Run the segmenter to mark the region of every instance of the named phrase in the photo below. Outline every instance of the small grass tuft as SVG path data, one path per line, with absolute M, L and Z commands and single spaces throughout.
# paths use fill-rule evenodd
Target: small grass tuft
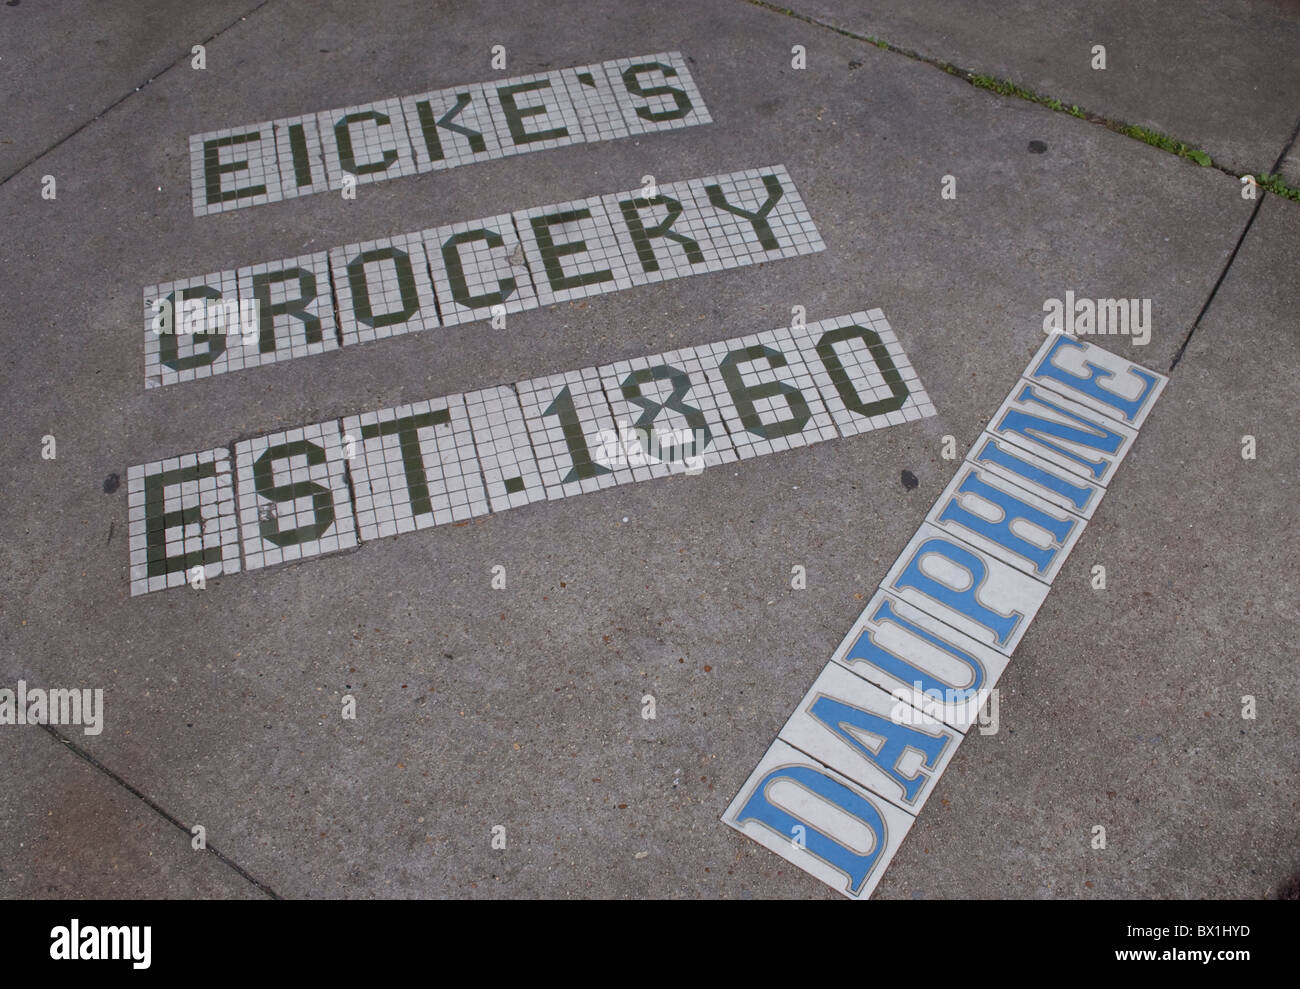
M 842 36 L 849 37 L 930 65 L 959 78 L 974 86 L 1003 96 L 1019 98 L 1074 117 L 1103 125 L 1115 132 L 1140 141 L 1193 162 L 1203 167 L 1217 167 L 1228 174 L 1237 175 L 1235 170 L 1216 165 L 1208 153 L 1162 133 L 1139 125 L 1125 124 L 1088 111 L 1076 104 L 1065 106 L 1060 99 L 1042 96 L 1031 89 L 1011 81 L 967 70 L 937 58 L 909 49 L 893 46 L 885 40 L 859 34 L 823 23 L 789 8 L 779 8 L 767 0 L 749 0 L 755 5 L 779 12 L 803 22 L 817 25 Z M 1258 187 L 1281 197 L 1300 202 L 1300 190 L 1290 185 L 1279 175 L 1263 173 L 1254 176 Z
M 1256 183 L 1260 188 L 1279 196 L 1300 202 L 1300 190 L 1287 184 L 1280 174 L 1262 173 L 1254 176 Z
M 1012 96 L 1040 104 L 1044 100 L 1031 90 L 1013 82 L 986 75 L 971 73 L 966 76 L 968 82 L 977 87 L 991 91 L 1003 96 Z
M 1203 167 L 1209 167 L 1213 165 L 1212 157 L 1203 150 L 1192 147 L 1165 134 L 1139 125 L 1126 124 L 1111 127 L 1117 132 L 1192 161 Z

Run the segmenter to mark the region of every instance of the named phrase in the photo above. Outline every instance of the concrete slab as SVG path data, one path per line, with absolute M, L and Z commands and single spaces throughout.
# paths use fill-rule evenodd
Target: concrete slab
M 6 726 L 0 738 L 7 778 L 3 806 L 4 827 L 0 832 L 0 895 L 7 899 L 264 898 L 264 893 L 209 851 L 193 850 L 190 837 L 114 780 L 82 759 L 40 726 Z M 79 744 L 80 728 L 61 728 Z M 111 711 L 115 698 L 108 698 L 105 711 Z
M 1283 177 L 1285 181 L 1293 187 L 1300 187 L 1300 139 L 1292 146 L 1284 158 L 1278 171 Z
M 1230 5 L 1203 3 L 1180 6 L 1176 15 L 1156 1 L 1108 0 L 1073 6 L 1026 0 L 1008 3 L 985 0 L 955 5 L 935 0 L 888 0 L 865 7 L 831 0 L 801 0 L 791 6 L 798 14 L 979 73 L 1013 81 L 1069 105 L 1076 104 L 1108 118 L 1153 128 L 1208 152 L 1216 162 L 1239 172 L 1268 170 L 1296 127 L 1300 82 L 1292 70 L 1300 47 L 1300 10 L 1285 0 L 1248 0 Z M 1105 69 L 1092 68 L 1095 45 L 1105 46 Z M 805 46 L 820 43 L 817 33 L 806 33 Z
M 1300 298 L 1300 282 L 1288 260 L 1300 246 L 1291 203 L 1270 197 L 1129 457 L 1002 678 L 1001 729 L 996 735 L 968 737 L 878 890 L 885 897 L 949 896 L 955 887 L 994 896 L 1095 898 L 1261 898 L 1293 874 L 1300 848 L 1293 824 L 1297 810 L 1296 727 L 1284 700 L 1295 663 L 1292 646 L 1300 625 L 1293 560 L 1300 541 L 1292 524 L 1300 451 L 1290 426 L 1297 395 L 1291 369 L 1300 353 L 1290 321 Z M 1258 460 L 1243 461 L 1241 436 L 1256 436 Z M 1091 588 L 1092 566 L 1106 566 L 1107 589 Z M 1097 826 L 1105 829 L 1106 848 L 1092 848 Z
M 0 188 L 0 257 L 11 274 L 0 379 L 8 413 L 0 494 L 13 509 L 0 553 L 8 600 L 0 672 L 22 660 L 35 678 L 102 683 L 116 699 L 115 725 L 85 747 L 182 819 L 206 822 L 210 840 L 261 881 L 287 896 L 830 896 L 826 887 L 719 824 L 719 816 L 803 696 L 957 467 L 940 456 L 946 434 L 968 450 L 1043 339 L 1044 301 L 1065 295 L 1151 298 L 1154 330 L 1147 347 L 1120 336 L 1096 342 L 1159 370 L 1167 368 L 1251 215 L 1231 180 L 1077 120 L 976 90 L 929 67 L 830 33 L 807 71 L 790 70 L 789 52 L 809 26 L 746 4 L 612 9 L 595 24 L 585 4 L 387 5 L 363 22 L 351 4 L 271 4 L 212 43 L 207 56 L 241 66 L 236 82 L 171 72 L 48 155 L 62 179 L 55 202 L 16 182 Z M 392 537 L 351 552 L 130 599 L 126 468 L 359 413 L 771 330 L 800 305 L 811 320 L 880 306 L 935 404 L 935 418 L 734 463 Z M 141 381 L 140 302 L 143 286 L 620 189 L 771 164 L 786 164 L 828 249 L 819 253 L 510 314 L 502 331 L 473 322 L 147 391 Z M 201 218 L 191 214 L 188 134 L 493 78 L 488 52 L 498 42 L 510 53 L 502 78 L 659 50 L 684 52 L 713 124 L 507 158 L 365 186 L 350 201 L 330 192 Z M 1035 666 L 1018 660 L 1057 623 L 1082 622 L 1075 594 L 1052 595 L 1002 680 L 1011 719 L 1044 664 L 1059 677 L 1025 725 L 962 746 L 876 895 L 1035 895 L 1081 861 L 1065 839 L 1040 850 L 1044 809 L 1081 800 L 1073 778 L 1044 770 L 1094 737 L 1072 713 L 1098 680 L 1081 642 Z M 1064 592 L 1108 532 L 1133 555 L 1146 550 L 1153 520 L 1119 514 L 1161 449 L 1148 435 L 1175 418 L 1177 377 L 1056 582 Z M 1224 852 L 1175 888 L 1206 896 L 1243 887 L 1238 853 Z M 1146 896 L 1167 888 L 1135 856 L 1115 865 L 1111 895 Z M 1143 776 L 1145 786 L 1195 808 L 1195 769 L 1177 761 L 1169 781 Z M 1248 811 L 1222 803 L 1222 824 L 1284 848 Z M 1016 774 L 991 761 L 1010 744 L 1025 746 Z M 40 458 L 45 435 L 57 437 L 57 460 Z M 957 178 L 957 200 L 940 197 L 946 174 Z M 792 567 L 806 568 L 807 590 L 792 589 Z
M 0 183 L 7 180 L 45 151 L 182 59 L 176 70 L 193 71 L 190 61 L 191 46 L 203 43 L 262 4 L 257 0 L 224 0 L 201 4 L 131 0 L 110 4 L 73 0 L 55 5 L 6 3 L 0 33 L 0 83 L 6 94 L 6 115 L 0 126 Z M 215 62 L 202 71 L 230 80 L 228 67 Z M 39 188 L 40 171 L 27 178 L 33 188 Z

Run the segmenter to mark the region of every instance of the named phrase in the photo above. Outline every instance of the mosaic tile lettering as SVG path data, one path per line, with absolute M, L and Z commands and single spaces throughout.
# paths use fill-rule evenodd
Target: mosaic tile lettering
M 1000 676 L 1168 379 L 1071 336 L 1052 336 L 1040 349 L 797 709 L 724 813 L 721 820 L 852 899 L 869 897 Z M 816 348 L 823 360 L 809 365 L 822 393 L 838 394 L 840 405 L 830 409 L 842 434 L 851 434 L 854 424 L 841 422 L 838 412 L 857 411 L 857 424 L 885 425 L 921 411 L 907 399 L 891 409 L 911 370 L 886 362 L 888 327 L 871 324 L 885 351 L 861 330 L 863 320 L 842 320 L 859 326 L 821 332 Z M 854 341 L 876 357 L 859 373 L 837 348 Z
M 670 52 L 463 86 L 193 135 L 189 138 L 193 211 L 197 217 L 342 188 L 349 180 L 359 185 L 574 143 L 595 142 L 709 123 L 711 118 L 681 53 Z
M 335 248 L 325 252 L 148 286 L 144 291 L 146 387 L 156 387 L 289 359 L 392 336 L 480 320 L 662 280 L 813 253 L 826 249 L 786 168 L 778 165 L 660 186 L 648 199 L 638 190 L 533 208 Z M 876 363 L 886 339 L 872 326 L 841 327 L 827 340 L 800 343 L 819 351 L 795 359 L 817 372 L 819 385 L 833 385 L 840 399 L 828 413 L 840 428 L 863 429 L 866 422 L 901 423 L 895 393 L 911 372 L 909 364 Z M 232 304 L 260 323 L 257 334 L 185 322 L 181 310 L 195 304 L 213 310 Z
M 715 465 L 935 415 L 935 409 L 879 309 L 813 323 L 794 331 L 783 328 L 705 345 L 342 418 L 235 443 L 231 449 L 210 450 L 129 469 L 131 595 L 186 585 L 194 566 L 212 577 L 344 550 L 380 538 L 674 473 L 698 473 Z M 853 375 L 844 379 L 844 360 L 830 349 L 847 339 L 874 341 L 852 361 Z M 847 395 L 843 380 L 852 381 L 858 398 L 884 387 L 892 404 L 888 414 Z M 401 274 L 384 284 L 385 312 L 402 300 Z M 370 295 L 377 296 L 381 275 L 375 275 Z M 851 768 L 845 774 L 856 780 L 864 775 Z

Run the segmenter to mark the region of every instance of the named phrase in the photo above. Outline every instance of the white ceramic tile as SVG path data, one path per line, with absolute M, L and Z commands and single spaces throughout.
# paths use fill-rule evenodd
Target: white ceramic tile
M 344 449 L 351 476 L 357 523 L 362 541 L 464 520 L 490 511 L 463 395 L 457 395 L 344 418 L 342 424 Z
M 515 77 L 483 84 L 491 107 L 499 145 L 505 155 L 559 147 L 584 142 L 586 138 L 567 86 L 559 72 Z
M 239 442 L 235 447 L 240 526 L 245 570 L 249 570 L 354 547 L 358 544 L 345 471 L 347 462 L 337 420 L 316 424 Z
M 229 451 L 222 447 L 129 468 L 127 474 L 130 583 L 132 596 L 188 584 L 194 569 L 201 566 L 205 579 L 240 571 L 239 538 Z
M 914 604 L 949 625 L 1006 655 L 1010 656 L 1051 588 L 996 558 L 926 523 L 922 525 L 890 570 L 881 588 Z
M 1105 487 L 1135 439 L 1136 432 L 1052 391 L 1022 379 L 1017 384 L 986 427 L 988 432 L 1041 457 L 1093 483 Z
M 779 451 L 839 437 L 816 386 L 813 377 L 788 329 L 781 328 L 697 348 L 738 456 L 745 458 Z
M 1085 523 L 1081 518 L 976 465 L 964 461 L 925 518 L 932 525 L 995 556 L 1032 577 L 1051 584 L 1083 531 Z
M 821 396 L 842 435 L 849 436 L 890 425 L 897 425 L 934 415 L 936 410 L 882 312 L 877 309 L 810 323 L 802 330 L 791 330 L 800 354 L 810 369 Z
M 622 111 L 626 127 L 633 134 L 675 129 L 711 122 L 709 113 L 690 73 L 685 59 L 680 52 L 662 52 L 651 56 L 615 59 L 603 63 L 613 95 Z
M 522 241 L 526 259 L 534 278 L 540 303 L 545 306 L 631 286 L 616 232 L 608 218 L 600 196 L 587 199 L 515 211 L 513 217 Z
M 345 175 L 354 178 L 357 186 L 416 173 L 416 167 L 400 101 L 395 98 L 323 112 L 318 115 L 318 129 L 324 154 L 329 190 L 343 189 Z
M 647 284 L 699 273 L 723 270 L 722 255 L 712 240 L 713 232 L 706 224 L 688 182 L 655 184 L 653 191 L 642 188 L 602 196 L 606 214 L 614 226 L 628 276 L 632 284 Z M 655 192 L 651 198 L 645 195 L 649 191 Z
M 960 743 L 962 735 L 832 661 L 823 670 L 779 734 L 778 738 L 870 791 L 880 795 L 913 814 L 919 813 Z
M 1025 378 L 1135 429 L 1139 429 L 1168 381 L 1166 376 L 1149 370 L 1093 344 L 1067 335 L 1048 336 L 1025 373 Z
M 998 475 L 1062 508 L 1087 520 L 1091 518 L 1106 490 L 1048 461 L 986 432 L 980 436 L 965 459 L 987 471 Z
M 793 181 L 783 165 L 775 165 L 759 169 L 750 169 L 688 181 L 685 185 L 689 188 L 698 215 L 709 232 L 709 240 L 720 256 L 720 268 L 727 268 L 824 251 L 825 246 Z
M 324 152 L 322 147 L 317 115 L 309 115 L 285 118 L 274 121 L 277 157 L 282 191 L 285 198 L 293 198 L 326 191 L 328 186 Z
M 506 315 L 540 306 L 511 215 L 503 215 L 442 226 L 423 231 L 421 235 L 432 272 L 434 289 L 438 300 L 443 325 L 490 319 L 499 305 Z
M 406 97 L 400 101 L 413 148 L 415 169 L 420 172 L 447 168 L 504 157 L 493 121 L 493 110 L 485 87 L 477 83 Z
M 722 817 L 722 821 L 850 898 L 866 899 L 875 888 L 916 818 L 878 795 L 868 792 L 778 739 L 774 742 Z
M 338 332 L 332 298 L 328 255 L 324 252 L 239 269 L 237 274 L 241 304 L 255 306 L 257 330 L 251 340 L 246 332 L 228 341 L 225 370 L 236 370 L 339 349 Z
M 905 601 L 878 590 L 832 656 L 832 660 L 887 691 L 895 700 L 905 700 L 915 708 L 965 734 L 977 719 L 978 714 L 1008 664 L 1008 657 L 974 640 Z
M 596 462 L 595 457 L 619 434 L 594 367 L 520 382 L 516 386 L 539 469 L 549 499 L 555 499 L 612 486 L 618 482 L 613 469 Z
M 145 344 L 145 376 L 147 388 L 194 380 L 226 371 L 233 353 L 241 347 L 237 315 L 239 299 L 236 271 L 228 271 L 164 283 L 144 288 Z M 164 326 L 165 307 L 171 307 L 171 332 L 159 332 L 154 328 Z M 196 332 L 199 326 L 212 328 Z M 235 326 L 228 325 L 233 314 Z
M 546 499 L 546 493 L 524 419 L 519 397 L 513 386 L 499 386 L 466 394 L 465 399 L 472 432 L 492 511 L 496 512 Z
M 590 142 L 622 138 L 630 134 L 618 97 L 602 64 L 593 64 L 560 70 L 557 74 L 566 87 L 585 139 Z
M 194 135 L 189 138 L 193 211 L 197 217 L 283 199 L 273 123 L 268 122 Z
M 700 473 L 703 469 L 738 459 L 724 423 L 718 397 L 710 385 L 721 385 L 721 377 L 715 370 L 712 382 L 694 348 L 607 365 L 596 370 L 619 432 L 613 443 L 606 442 L 594 456 L 596 462 L 614 469 L 618 482 L 664 476 L 673 473 Z
M 423 242 L 418 234 L 410 234 L 332 249 L 329 256 L 344 345 L 369 341 L 437 327 L 439 323 L 436 300 L 429 274 Z

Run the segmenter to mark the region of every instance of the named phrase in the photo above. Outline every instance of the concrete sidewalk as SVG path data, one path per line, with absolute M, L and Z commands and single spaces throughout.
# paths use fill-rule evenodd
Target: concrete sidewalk
M 1026 2 L 992 20 L 928 5 L 810 4 L 793 15 L 744 1 L 593 6 L 579 3 L 250 3 L 69 8 L 57 18 L 29 3 L 0 11 L 0 77 L 14 98 L 0 141 L 0 251 L 6 273 L 0 382 L 5 400 L 0 684 L 104 689 L 103 733 L 0 724 L 0 756 L 21 782 L 0 796 L 0 894 L 10 897 L 829 897 L 830 889 L 718 821 L 954 472 L 944 439 L 967 451 L 1043 340 L 1044 300 L 1075 296 L 1152 300 L 1151 342 L 1113 335 L 1092 342 L 1172 379 L 1000 682 L 1000 730 L 962 745 L 877 889 L 877 897 L 1251 898 L 1267 896 L 1299 868 L 1297 728 L 1284 703 L 1297 634 L 1295 376 L 1300 204 L 1268 193 L 1245 201 L 1236 177 L 1031 102 L 982 90 L 921 60 L 844 34 L 866 35 L 1178 137 L 1233 172 L 1270 172 L 1296 134 L 1299 16 L 1291 4 L 1245 4 L 1231 19 L 1201 4 L 1171 20 L 1143 3 L 1090 6 L 1086 17 Z M 938 415 L 674 477 L 629 484 L 370 542 L 355 550 L 131 598 L 127 468 L 358 413 L 723 341 L 788 325 L 795 305 L 813 321 L 881 308 Z M 510 313 L 504 330 L 474 321 L 146 391 L 141 293 L 148 286 L 531 207 L 783 164 L 827 249 Z M 519 154 L 285 201 L 194 216 L 189 135 L 469 84 L 680 50 L 712 123 Z M 1107 69 L 1089 69 L 1091 44 L 1107 45 Z M 207 68 L 191 69 L 190 45 L 204 43 Z M 791 567 L 806 567 L 807 589 L 791 589 Z M 1106 590 L 1089 585 L 1095 564 L 1108 570 Z

